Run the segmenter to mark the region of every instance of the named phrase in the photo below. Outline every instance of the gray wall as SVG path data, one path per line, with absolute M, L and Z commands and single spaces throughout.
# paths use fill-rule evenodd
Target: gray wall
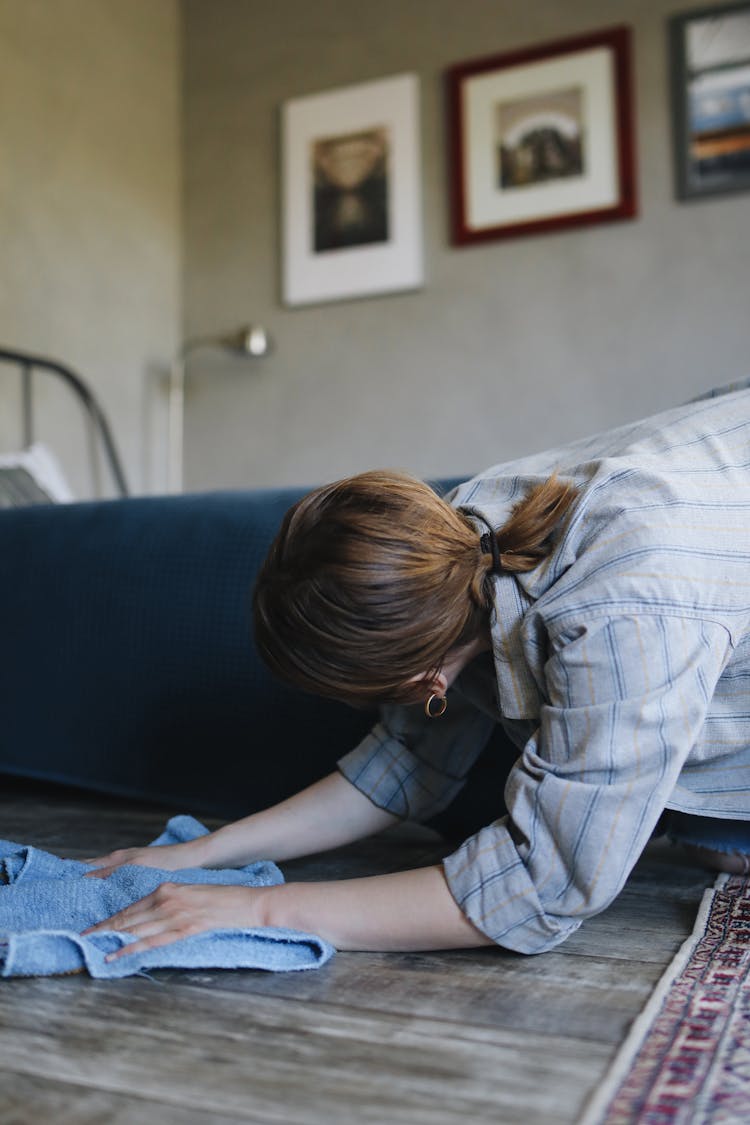
M 114 425 L 132 485 L 139 490 L 160 490 L 165 478 L 165 395 L 159 381 L 179 339 L 181 243 L 180 156 L 180 28 L 178 0 L 0 0 L 0 344 L 49 354 L 78 369 L 92 383 Z M 91 495 L 93 483 L 85 432 L 76 408 L 47 378 L 41 383 L 39 431 L 59 455 L 78 495 Z M 20 447 L 16 383 L 0 370 L 0 452 Z
M 379 0 L 185 0 L 185 330 L 190 336 L 233 328 L 252 318 L 265 322 L 278 339 L 276 354 L 252 368 L 209 352 L 196 353 L 191 364 L 186 451 L 187 484 L 194 487 L 310 483 L 377 465 L 405 466 L 421 474 L 459 474 L 666 407 L 706 387 L 748 372 L 749 194 L 678 205 L 672 194 L 665 15 L 683 6 L 671 0 L 528 0 Z M 450 63 L 622 22 L 634 26 L 641 216 L 635 221 L 457 249 L 448 245 L 442 71 Z M 420 292 L 286 310 L 279 303 L 278 108 L 288 98 L 403 71 L 421 76 L 426 287 Z
M 181 338 L 225 331 L 256 318 L 277 337 L 276 354 L 253 366 L 203 350 L 191 358 L 187 409 L 186 480 L 194 488 L 314 482 L 375 465 L 405 466 L 425 475 L 461 473 L 660 408 L 748 370 L 747 268 L 750 261 L 749 194 L 680 205 L 673 200 L 664 17 L 674 6 L 664 0 L 614 0 L 610 3 L 488 0 L 350 0 L 182 0 L 0 0 L 0 343 L 54 354 L 89 377 L 113 420 L 132 483 L 139 491 L 158 491 L 164 486 L 166 419 L 162 376 Z M 442 72 L 452 62 L 621 22 L 635 28 L 641 217 L 630 222 L 458 249 L 448 245 Z M 426 286 L 419 292 L 285 310 L 279 300 L 278 109 L 285 99 L 404 71 L 421 76 Z M 44 383 L 40 432 L 59 453 L 79 495 L 93 489 L 80 417 L 58 390 Z M 16 387 L 0 374 L 0 451 L 19 446 Z M 184 229 L 180 229 L 182 172 L 185 191 Z

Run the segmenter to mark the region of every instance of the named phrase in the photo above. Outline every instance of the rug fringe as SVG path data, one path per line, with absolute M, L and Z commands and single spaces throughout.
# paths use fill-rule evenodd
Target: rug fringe
M 715 895 L 727 882 L 729 875 L 723 872 L 704 893 L 691 934 L 682 944 L 657 984 L 643 1009 L 633 1023 L 624 1041 L 614 1058 L 606 1075 L 586 1103 L 582 1117 L 578 1120 L 577 1125 L 601 1125 L 605 1122 L 607 1108 L 632 1065 L 649 1029 L 660 1009 L 667 994 L 673 983 L 688 963 L 694 950 L 704 933 Z

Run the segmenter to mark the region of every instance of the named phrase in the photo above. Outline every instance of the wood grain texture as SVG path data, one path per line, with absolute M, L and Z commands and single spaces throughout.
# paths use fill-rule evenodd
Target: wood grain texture
M 0 1125 L 111 1125 L 207 1125 L 208 1120 L 214 1125 L 236 1125 L 247 1118 L 212 1113 L 207 1117 L 205 1111 L 170 1105 L 141 1097 L 137 1094 L 119 1095 L 106 1090 L 78 1086 L 74 1082 L 50 1080 L 37 1073 L 30 1077 L 0 1069 Z
M 476 1125 L 571 1125 L 669 960 L 692 927 L 698 903 L 712 876 L 689 866 L 674 849 L 657 842 L 648 849 L 619 899 L 552 953 L 527 958 L 499 949 L 400 954 L 343 953 L 318 971 L 288 974 L 241 971 L 161 971 L 150 977 L 98 983 L 84 976 L 0 982 L 0 1125 L 20 1125 L 41 1121 L 99 1123 L 163 1122 L 167 1125 L 239 1121 L 293 1125 L 448 1125 L 469 1120 Z M 146 841 L 159 833 L 170 810 L 0 779 L 0 836 L 31 842 L 63 854 L 83 856 Z M 390 870 L 434 862 L 453 847 L 426 830 L 406 826 L 351 848 L 284 865 L 287 878 L 330 878 Z
M 483 1123 L 523 1116 L 532 1092 L 546 1120 L 560 1120 L 556 1102 L 576 1097 L 590 1066 L 591 1052 L 603 1061 L 610 1056 L 608 1048 L 553 1036 L 548 1039 L 547 1092 L 543 1099 L 536 1089 L 539 1077 L 534 1059 L 519 1055 L 519 1038 L 513 1028 L 476 1026 L 447 1019 L 432 1020 L 408 1014 L 360 1012 L 350 1005 L 311 1005 L 303 1001 L 261 996 L 247 997 L 241 1006 L 234 994 L 184 986 L 164 987 L 135 978 L 112 985 L 77 978 L 58 981 L 14 982 L 0 993 L 0 1052 L 5 1068 L 31 1077 L 43 1058 L 45 1077 L 123 1094 L 137 1089 L 141 1096 L 210 1113 L 243 1114 L 265 1121 L 310 1123 L 320 1121 L 407 1122 L 419 1125 L 468 1119 Z M 498 1077 L 512 1070 L 514 1082 L 506 1087 Z

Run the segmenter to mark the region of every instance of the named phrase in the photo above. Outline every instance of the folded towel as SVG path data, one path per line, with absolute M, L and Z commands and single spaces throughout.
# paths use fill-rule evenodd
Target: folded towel
M 162 883 L 268 886 L 284 882 L 277 865 L 264 861 L 239 869 L 215 870 L 199 868 L 168 871 L 133 865 L 119 868 L 105 879 L 82 877 L 93 868 L 79 861 L 65 860 L 35 848 L 0 839 L 0 915 L 0 973 L 1 977 L 65 973 L 86 970 L 95 977 L 123 977 L 151 967 L 262 968 L 273 970 L 289 970 L 319 967 L 334 953 L 333 948 L 317 936 L 281 929 L 224 929 L 212 931 L 106 963 L 105 955 L 136 940 L 131 934 L 106 931 L 83 937 L 79 931 L 107 918 L 156 889 Z M 173 817 L 153 845 L 185 842 L 207 832 L 193 817 Z

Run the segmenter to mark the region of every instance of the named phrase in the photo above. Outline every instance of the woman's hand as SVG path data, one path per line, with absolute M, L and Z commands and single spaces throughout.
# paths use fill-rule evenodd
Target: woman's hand
M 125 865 L 137 865 L 170 871 L 201 866 L 200 859 L 196 854 L 195 848 L 191 847 L 192 841 L 180 844 L 147 846 L 116 850 L 103 856 L 82 861 L 98 869 L 87 873 L 87 877 L 107 878 L 114 871 Z
M 111 917 L 83 931 L 84 935 L 113 930 L 130 934 L 139 939 L 105 958 L 109 962 L 123 956 L 162 946 L 213 929 L 258 927 L 267 924 L 263 921 L 261 906 L 264 889 L 232 886 L 212 886 L 164 883 L 148 896 L 134 903 Z

